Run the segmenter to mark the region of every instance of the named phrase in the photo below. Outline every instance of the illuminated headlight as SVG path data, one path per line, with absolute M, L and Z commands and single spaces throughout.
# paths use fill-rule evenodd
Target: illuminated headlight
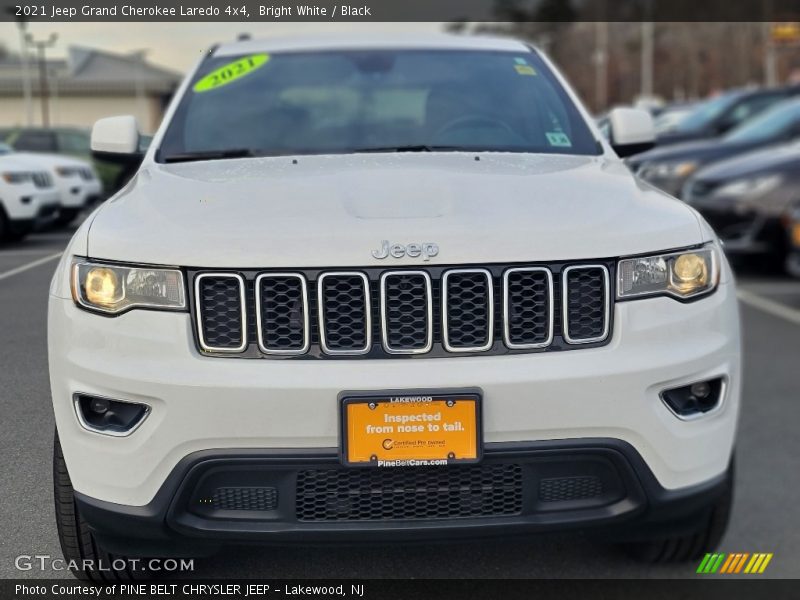
M 652 163 L 646 164 L 639 170 L 638 175 L 644 179 L 656 179 L 685 178 L 692 174 L 699 166 L 697 162 L 693 161 L 681 161 L 679 162 L 674 162 Z
M 13 184 L 19 184 L 24 183 L 31 180 L 32 176 L 30 172 L 5 172 L 1 174 L 3 179 L 6 183 Z
M 75 302 L 86 308 L 112 314 L 117 314 L 133 308 L 144 308 L 168 310 L 185 310 L 186 304 L 182 271 L 175 269 L 160 269 L 148 267 L 124 266 L 77 261 L 72 265 L 72 292 Z
M 680 298 L 690 298 L 711 292 L 716 288 L 719 276 L 718 269 L 719 260 L 716 249 L 710 245 L 703 248 L 652 256 L 624 259 L 618 262 L 617 298 L 621 299 L 665 294 Z
M 78 167 L 64 166 L 58 166 L 55 170 L 58 175 L 62 177 L 70 177 L 79 176 L 82 170 Z
M 737 179 L 719 187 L 713 194 L 717 196 L 759 196 L 770 192 L 782 184 L 782 177 L 777 174 L 765 176 Z

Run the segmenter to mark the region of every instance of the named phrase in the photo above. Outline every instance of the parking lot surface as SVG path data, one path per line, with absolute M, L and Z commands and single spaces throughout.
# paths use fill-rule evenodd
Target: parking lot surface
M 750 265 L 738 273 L 745 348 L 745 379 L 737 455 L 737 482 L 734 508 L 728 533 L 721 546 L 721 552 L 771 552 L 775 555 L 764 577 L 800 577 L 800 537 L 795 529 L 800 520 L 800 480 L 797 466 L 800 462 L 800 397 L 798 379 L 800 360 L 800 282 Z M 0 444 L 4 464 L 0 492 L 4 504 L 0 516 L 0 577 L 70 577 L 68 573 L 45 570 L 18 571 L 14 564 L 18 555 L 60 555 L 52 508 L 51 465 L 53 422 L 48 380 L 46 346 L 46 310 L 48 286 L 53 269 L 72 232 L 37 234 L 18 244 L 0 246 L 0 406 L 4 414 Z M 639 564 L 618 549 L 584 533 L 486 541 L 417 545 L 334 547 L 237 547 L 213 557 L 196 561 L 194 576 L 207 577 L 310 578 L 314 577 L 387 578 L 664 577 L 694 577 L 696 564 L 653 566 Z

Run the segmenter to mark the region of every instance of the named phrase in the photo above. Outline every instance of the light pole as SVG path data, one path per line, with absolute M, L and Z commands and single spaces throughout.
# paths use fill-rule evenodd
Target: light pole
M 55 45 L 58 37 L 57 33 L 53 33 L 45 40 L 35 40 L 31 33 L 25 35 L 25 42 L 36 49 L 37 53 L 40 82 L 40 90 L 42 117 L 42 124 L 45 128 L 49 127 L 48 85 L 46 63 L 46 49 Z
M 21 19 L 16 22 L 19 29 L 20 43 L 20 57 L 22 69 L 23 89 L 23 100 L 25 116 L 25 122 L 26 126 L 31 126 L 33 118 L 32 111 L 32 99 L 30 73 L 28 59 L 25 30 L 27 25 L 26 21 Z
M 136 64 L 134 82 L 134 89 L 138 115 L 140 119 L 140 123 L 145 123 L 149 128 L 149 121 L 145 95 L 143 76 L 143 70 L 145 59 L 149 49 L 139 49 L 129 53 L 136 60 Z

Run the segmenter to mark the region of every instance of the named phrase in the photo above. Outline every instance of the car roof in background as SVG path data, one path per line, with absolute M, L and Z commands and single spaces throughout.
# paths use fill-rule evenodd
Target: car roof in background
M 481 36 L 467 36 L 440 34 L 405 34 L 351 35 L 326 35 L 279 37 L 264 39 L 246 40 L 220 44 L 214 51 L 214 57 L 233 56 L 261 52 L 288 52 L 326 50 L 412 49 L 474 50 L 525 52 L 531 51 L 525 43 L 509 38 Z

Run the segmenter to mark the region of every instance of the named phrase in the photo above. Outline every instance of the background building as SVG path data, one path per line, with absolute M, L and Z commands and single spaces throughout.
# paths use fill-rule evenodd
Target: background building
M 155 65 L 147 61 L 143 53 L 120 54 L 80 47 L 69 47 L 67 59 L 46 60 L 45 65 L 47 81 L 42 87 L 38 61 L 32 56 L 27 63 L 32 93 L 31 106 L 32 126 L 43 125 L 42 91 L 44 87 L 50 126 L 72 126 L 89 128 L 97 119 L 107 116 L 126 114 L 136 115 L 143 133 L 149 134 L 155 131 L 171 98 L 181 79 L 181 74 Z M 24 92 L 24 67 L 18 55 L 8 54 L 0 58 L 0 127 L 27 126 Z

